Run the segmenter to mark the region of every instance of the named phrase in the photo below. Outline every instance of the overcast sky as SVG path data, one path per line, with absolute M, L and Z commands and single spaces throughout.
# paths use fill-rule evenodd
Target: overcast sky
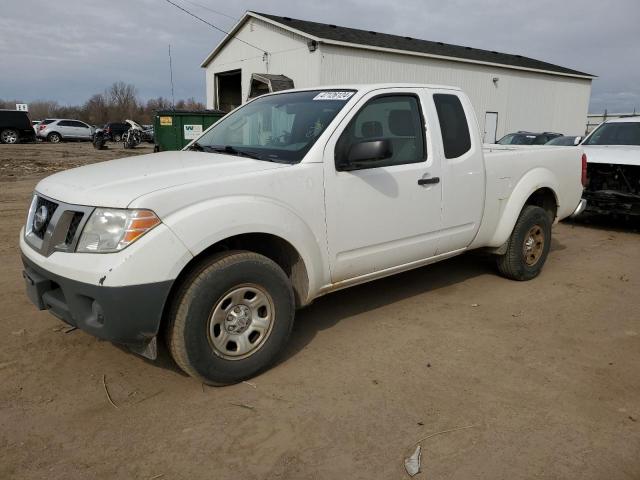
M 173 0 L 223 29 L 229 29 L 236 21 L 211 11 L 212 9 L 238 19 L 247 9 L 273 14 L 523 55 L 597 75 L 593 83 L 590 112 L 617 112 L 640 111 L 640 0 L 613 0 L 606 2 L 563 0 L 492 0 L 476 1 L 408 0 L 393 2 L 386 0 L 323 0 L 319 2 L 297 2 L 290 0 Z M 188 16 L 163 0 L 2 0 L 3 12 L 0 18 L 0 99 L 52 99 L 64 104 L 79 104 L 118 80 L 134 84 L 142 98 L 170 95 L 167 47 L 172 44 L 174 78 L 176 99 L 192 97 L 203 101 L 205 97 L 204 70 L 199 67 L 202 60 L 222 38 L 222 34 Z

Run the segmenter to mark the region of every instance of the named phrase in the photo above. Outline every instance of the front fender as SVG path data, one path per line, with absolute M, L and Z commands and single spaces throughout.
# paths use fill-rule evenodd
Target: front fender
M 493 247 L 500 247 L 507 241 L 511 234 L 518 218 L 528 198 L 536 191 L 542 188 L 548 188 L 553 192 L 556 200 L 556 205 L 558 205 L 558 199 L 557 194 L 559 186 L 555 175 L 549 169 L 543 168 L 535 168 L 521 177 L 513 188 L 508 198 L 504 200 L 505 204 L 492 237 L 486 246 Z
M 193 255 L 197 255 L 212 245 L 223 240 L 240 234 L 259 233 L 271 234 L 287 241 L 297 250 L 303 260 L 309 279 L 309 298 L 310 300 L 329 277 L 329 272 L 324 268 L 328 264 L 325 251 L 321 245 L 324 239 L 319 235 L 315 235 L 312 228 L 290 207 L 271 198 L 256 196 L 241 195 L 213 199 L 195 204 L 171 214 L 163 220 L 186 246 Z

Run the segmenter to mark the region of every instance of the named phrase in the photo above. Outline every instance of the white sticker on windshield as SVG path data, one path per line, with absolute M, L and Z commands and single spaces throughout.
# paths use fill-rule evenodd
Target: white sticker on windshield
M 326 92 L 321 92 L 316 95 L 312 100 L 334 100 L 343 101 L 348 99 L 356 92 L 350 91 L 324 91 Z

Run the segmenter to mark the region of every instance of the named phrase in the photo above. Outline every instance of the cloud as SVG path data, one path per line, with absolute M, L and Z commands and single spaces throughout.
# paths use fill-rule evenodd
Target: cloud
M 309 2 L 238 0 L 226 3 L 210 0 L 174 0 L 181 5 L 224 29 L 230 29 L 234 21 L 211 11 L 218 10 L 238 18 L 248 9 L 281 15 L 524 55 L 597 75 L 593 83 L 590 112 L 640 110 L 640 65 L 637 52 L 637 20 L 640 16 L 640 1 L 599 2 L 540 0 L 536 2 L 492 0 L 482 2 L 421 0 L 390 2 L 379 0 L 329 0 Z M 53 99 L 65 103 L 79 103 L 117 80 L 135 84 L 141 95 L 146 98 L 170 95 L 167 45 L 172 44 L 174 76 L 177 97 L 194 97 L 202 101 L 205 95 L 204 72 L 199 67 L 201 61 L 224 36 L 161 0 L 111 0 L 108 4 L 73 0 L 65 0 L 63 9 L 58 2 L 42 2 L 34 0 L 7 0 L 0 22 L 0 56 L 3 60 L 3 70 L 0 76 L 0 98 L 19 98 L 27 101 L 39 98 Z

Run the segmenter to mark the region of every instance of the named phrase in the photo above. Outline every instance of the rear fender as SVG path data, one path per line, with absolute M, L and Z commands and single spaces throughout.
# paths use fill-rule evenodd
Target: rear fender
M 553 172 L 545 168 L 536 168 L 526 173 L 518 182 L 513 189 L 507 201 L 493 236 L 486 246 L 497 248 L 504 245 L 509 238 L 520 214 L 530 196 L 539 189 L 546 188 L 551 190 L 556 198 L 556 205 L 558 205 L 557 190 L 558 192 L 558 183 Z

